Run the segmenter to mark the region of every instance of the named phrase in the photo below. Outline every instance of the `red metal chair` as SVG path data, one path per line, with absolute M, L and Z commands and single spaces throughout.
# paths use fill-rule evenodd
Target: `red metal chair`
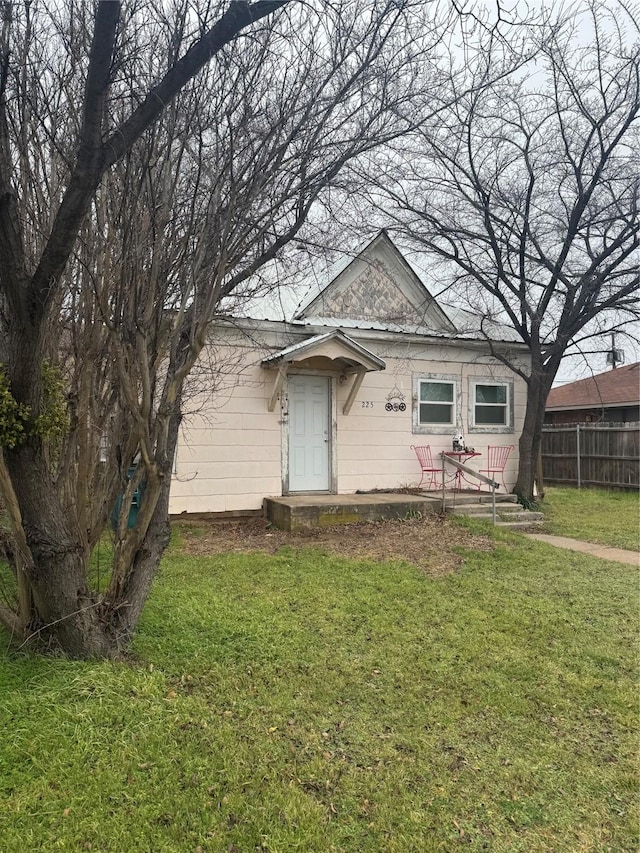
M 434 467 L 432 457 L 430 446 L 418 446 L 410 445 L 416 454 L 421 468 L 421 479 L 418 488 L 421 488 L 426 476 L 429 475 L 429 484 L 428 489 L 439 487 L 438 475 L 441 474 L 441 467 Z
M 480 468 L 479 472 L 495 480 L 495 475 L 499 473 L 503 486 L 506 492 L 506 486 L 504 482 L 504 470 L 512 450 L 514 449 L 514 445 L 508 446 L 488 446 L 487 451 L 487 464 L 486 468 Z M 479 491 L 483 483 L 479 483 L 478 489 Z

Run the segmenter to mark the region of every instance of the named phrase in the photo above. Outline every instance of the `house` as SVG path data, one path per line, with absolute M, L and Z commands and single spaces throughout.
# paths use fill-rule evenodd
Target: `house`
M 640 362 L 635 362 L 603 373 L 554 388 L 549 393 L 545 410 L 545 425 L 560 425 L 582 423 L 640 423 Z
M 325 284 L 311 286 L 300 305 L 278 318 L 267 316 L 264 302 L 244 312 L 245 316 L 224 316 L 215 324 L 207 357 L 216 363 L 215 390 L 203 389 L 191 401 L 192 411 L 178 445 L 170 509 L 172 513 L 237 513 L 260 510 L 264 497 L 301 493 L 344 494 L 364 490 L 390 490 L 419 484 L 420 470 L 411 445 L 430 445 L 435 460 L 442 450 L 452 450 L 452 435 L 461 431 L 467 444 L 483 454 L 472 461 L 480 470 L 488 445 L 515 445 L 504 475 L 509 490 L 516 481 L 517 446 L 525 409 L 525 383 L 496 357 L 504 353 L 525 372 L 529 364 L 527 350 L 508 327 L 483 325 L 471 312 L 438 304 L 411 265 L 384 231 L 356 255 L 345 256 L 333 269 Z

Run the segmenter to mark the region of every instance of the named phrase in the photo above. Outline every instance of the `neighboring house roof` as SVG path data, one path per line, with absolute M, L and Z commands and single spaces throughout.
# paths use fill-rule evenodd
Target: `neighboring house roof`
M 283 321 L 305 326 L 368 330 L 421 335 L 451 339 L 482 340 L 486 337 L 503 342 L 522 342 L 513 329 L 496 321 L 490 321 L 462 308 L 446 306 L 436 301 L 422 280 L 420 274 L 397 247 L 385 231 L 381 232 L 358 252 L 341 255 L 323 280 L 307 279 L 297 287 L 280 289 L 257 299 L 250 299 L 243 305 L 242 316 L 246 319 Z M 237 310 L 232 313 L 240 320 Z M 300 299 L 302 289 L 306 294 Z
M 595 376 L 580 380 L 552 389 L 547 399 L 546 410 L 551 411 L 622 406 L 640 403 L 640 361 L 632 364 L 616 368 Z

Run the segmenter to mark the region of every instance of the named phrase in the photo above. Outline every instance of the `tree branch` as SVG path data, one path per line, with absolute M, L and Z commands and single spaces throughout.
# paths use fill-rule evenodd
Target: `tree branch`
M 70 255 L 79 227 L 105 171 L 121 158 L 156 120 L 169 103 L 215 54 L 236 37 L 243 28 L 286 5 L 292 0 L 259 0 L 255 3 L 234 2 L 216 24 L 189 49 L 183 58 L 170 69 L 127 120 L 123 122 L 105 142 L 98 146 L 101 127 L 100 116 L 109 80 L 109 69 L 115 43 L 120 4 L 111 0 L 101 0 L 97 12 L 91 51 L 91 59 L 85 92 L 85 106 L 83 126 L 77 162 L 55 219 L 51 234 L 29 287 L 26 318 L 34 328 L 41 322 Z

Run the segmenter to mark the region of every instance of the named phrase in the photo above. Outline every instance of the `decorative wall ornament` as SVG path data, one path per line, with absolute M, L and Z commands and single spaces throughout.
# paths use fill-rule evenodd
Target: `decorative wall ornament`
M 391 391 L 386 398 L 385 410 L 389 412 L 393 411 L 398 412 L 403 412 L 406 410 L 405 395 L 395 384 Z

